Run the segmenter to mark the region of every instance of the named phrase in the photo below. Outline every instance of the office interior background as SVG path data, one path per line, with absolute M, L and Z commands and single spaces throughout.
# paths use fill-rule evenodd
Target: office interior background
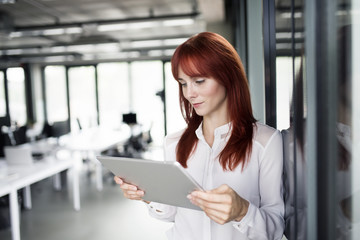
M 63 135 L 80 134 L 84 131 L 96 128 L 118 131 L 126 130 L 128 138 L 118 145 L 101 153 L 154 158 L 161 160 L 161 149 L 164 136 L 185 126 L 178 104 L 178 91 L 176 82 L 171 76 L 170 61 L 174 49 L 192 35 L 204 31 L 211 31 L 221 34 L 234 45 L 242 60 L 247 73 L 255 116 L 258 120 L 282 131 L 284 139 L 284 197 L 286 204 L 286 221 L 285 238 L 290 239 L 356 239 L 360 234 L 360 128 L 360 94 L 360 66 L 360 0 L 317 1 L 297 0 L 81 0 L 0 0 L 0 112 L 1 138 L 0 155 L 4 158 L 3 148 L 8 145 L 37 141 L 43 138 L 55 138 L 60 146 Z M 24 218 L 28 212 L 35 212 L 37 192 L 32 191 L 34 209 L 20 211 L 22 239 L 30 239 L 37 234 L 27 226 L 32 221 L 31 217 Z M 107 191 L 121 191 L 105 180 L 102 194 L 106 197 Z M 12 239 L 10 227 L 4 227 L 0 232 L 1 239 Z M 20 136 L 15 143 L 9 140 L 9 131 Z M 114 223 L 106 223 L 119 231 L 118 239 L 122 239 L 120 228 Z M 54 220 L 56 213 L 46 215 L 49 222 Z M 133 230 L 142 232 L 140 220 Z M 53 191 L 49 186 L 43 184 L 42 191 Z M 64 229 L 52 228 L 53 234 Z M 102 218 L 100 213 L 90 218 Z M 127 201 L 119 201 L 119 208 Z M 81 195 L 81 202 L 87 201 Z M 90 156 L 80 156 L 84 160 Z M 82 170 L 87 173 L 93 169 Z

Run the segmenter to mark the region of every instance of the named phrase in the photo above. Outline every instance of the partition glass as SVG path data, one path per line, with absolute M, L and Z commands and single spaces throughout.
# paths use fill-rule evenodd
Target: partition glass
M 338 25 L 336 42 L 338 49 L 337 53 L 338 81 L 338 97 L 337 125 L 338 155 L 338 161 L 336 175 L 336 206 L 333 207 L 337 209 L 336 220 L 336 229 L 337 239 L 359 239 L 360 233 L 360 132 L 360 69 L 359 65 L 360 57 L 360 49 L 359 45 L 360 39 L 360 2 L 353 0 L 338 0 L 335 17 Z
M 304 12 L 302 0 L 295 1 L 275 1 L 276 37 L 276 96 L 277 128 L 282 131 L 284 147 L 284 189 L 285 211 L 285 238 L 290 239 L 306 239 L 307 229 L 307 213 L 306 174 L 307 170 L 306 163 L 306 150 L 305 135 L 306 109 L 307 99 L 305 79 L 303 77 L 304 46 Z

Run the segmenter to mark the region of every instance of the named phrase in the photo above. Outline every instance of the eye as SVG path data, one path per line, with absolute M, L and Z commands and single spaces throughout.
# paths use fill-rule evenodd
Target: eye
M 205 79 L 199 79 L 194 82 L 199 85 L 205 82 Z
M 186 87 L 186 82 L 179 81 L 179 83 L 181 86 L 182 87 Z

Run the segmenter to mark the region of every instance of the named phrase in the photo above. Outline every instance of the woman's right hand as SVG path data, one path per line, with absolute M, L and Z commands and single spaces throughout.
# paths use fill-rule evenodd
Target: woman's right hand
M 139 190 L 137 186 L 126 183 L 119 177 L 117 176 L 114 177 L 115 182 L 119 185 L 123 192 L 124 196 L 125 197 L 132 200 L 143 200 L 142 198 L 144 195 L 144 191 L 140 190 Z

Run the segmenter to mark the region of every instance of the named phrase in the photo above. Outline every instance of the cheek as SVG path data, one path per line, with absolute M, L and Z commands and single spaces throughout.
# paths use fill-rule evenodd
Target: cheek
M 226 97 L 226 92 L 224 87 L 220 86 L 214 86 L 210 88 L 208 88 L 206 92 L 203 93 L 207 95 L 205 96 L 211 97 L 215 97 L 222 98 Z
M 187 100 L 188 100 L 188 95 L 187 97 L 186 91 L 182 90 L 181 93 L 183 97 Z

